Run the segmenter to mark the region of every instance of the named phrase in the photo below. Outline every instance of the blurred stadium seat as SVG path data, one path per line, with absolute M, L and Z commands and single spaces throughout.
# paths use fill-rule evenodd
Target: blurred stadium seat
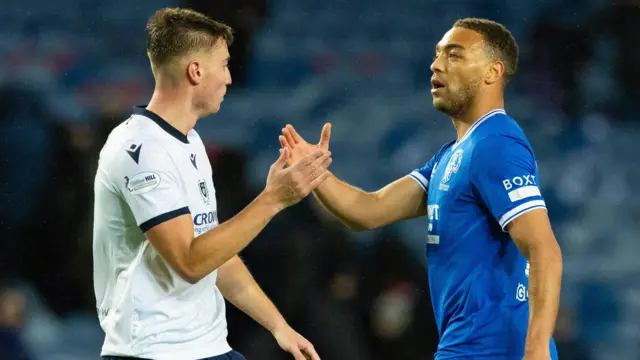
M 201 120 L 197 127 L 208 142 L 242 148 L 250 157 L 250 183 L 255 187 L 262 186 L 268 166 L 277 157 L 279 128 L 292 122 L 306 138 L 317 141 L 323 122 L 333 122 L 334 173 L 364 188 L 373 190 L 423 164 L 440 145 L 455 135 L 447 118 L 431 109 L 428 80 L 432 47 L 455 19 L 465 16 L 487 16 L 503 22 L 517 35 L 525 57 L 531 29 L 552 5 L 560 2 L 473 0 L 438 1 L 432 0 L 352 0 L 274 0 L 271 5 L 271 15 L 255 40 L 248 87 L 235 91 L 232 85 L 219 115 Z M 541 182 L 555 229 L 565 255 L 563 306 L 576 308 L 582 338 L 595 348 L 596 358 L 638 359 L 640 338 L 639 263 L 640 195 L 634 190 L 640 179 L 637 150 L 640 133 L 637 113 L 622 114 L 624 122 L 596 112 L 617 87 L 609 66 L 616 51 L 606 37 L 597 43 L 595 54 L 580 81 L 579 93 L 587 112 L 576 119 L 553 107 L 544 93 L 534 93 L 519 79 L 507 99 L 507 110 L 522 124 L 539 158 Z M 5 85 L 16 84 L 41 93 L 48 107 L 44 122 L 86 123 L 96 118 L 107 89 L 129 89 L 128 104 L 145 103 L 152 87 L 145 51 L 144 22 L 157 7 L 180 4 L 173 1 L 141 0 L 130 4 L 123 1 L 56 1 L 24 0 L 0 11 L 0 81 Z M 96 359 L 103 336 L 94 317 L 38 318 L 39 310 L 33 310 L 34 320 L 27 324 L 28 341 L 40 359 Z M 422 249 L 424 221 L 417 220 L 396 226 L 411 249 Z M 571 15 L 576 22 L 604 6 L 606 1 L 586 1 L 579 15 Z M 2 135 L 20 134 L 3 125 Z M 524 80 L 528 70 L 525 64 L 521 71 Z M 37 142 L 44 148 L 46 140 Z

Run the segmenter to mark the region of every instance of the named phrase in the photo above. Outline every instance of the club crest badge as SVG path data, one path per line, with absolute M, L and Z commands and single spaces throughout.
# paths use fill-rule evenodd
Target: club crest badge
M 211 203 L 210 194 L 206 181 L 204 179 L 200 179 L 198 184 L 199 186 L 199 191 L 204 203 L 208 205 Z
M 462 161 L 463 153 L 463 149 L 459 149 L 454 152 L 446 166 L 444 174 L 441 182 L 440 189 L 447 191 L 450 186 L 448 184 L 453 176 L 457 173 L 460 167 Z

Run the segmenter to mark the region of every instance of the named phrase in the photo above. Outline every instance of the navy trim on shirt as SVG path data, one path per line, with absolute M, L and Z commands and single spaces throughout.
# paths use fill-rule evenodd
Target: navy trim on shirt
M 184 208 L 177 209 L 157 216 L 153 218 L 146 221 L 139 226 L 143 232 L 146 232 L 155 226 L 172 219 L 185 214 L 190 214 L 190 211 L 188 207 L 182 207 Z
M 187 136 L 172 126 L 168 122 L 158 115 L 149 110 L 146 109 L 146 105 L 142 106 L 137 106 L 133 108 L 133 114 L 143 116 L 149 118 L 157 124 L 166 132 L 170 135 L 182 142 L 188 144 L 189 142 Z

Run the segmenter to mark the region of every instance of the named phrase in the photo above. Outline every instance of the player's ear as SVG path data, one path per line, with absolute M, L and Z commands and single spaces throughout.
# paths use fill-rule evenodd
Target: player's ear
M 201 64 L 196 60 L 189 62 L 187 68 L 187 77 L 189 81 L 192 85 L 196 85 L 200 83 L 202 80 L 202 73 Z
M 503 62 L 499 61 L 493 61 L 488 64 L 485 73 L 485 82 L 488 84 L 492 84 L 496 82 L 500 81 L 504 73 L 505 67 Z

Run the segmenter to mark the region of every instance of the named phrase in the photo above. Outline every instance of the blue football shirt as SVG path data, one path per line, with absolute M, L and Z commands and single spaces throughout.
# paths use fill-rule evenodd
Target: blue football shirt
M 538 186 L 538 173 L 534 153 L 521 128 L 503 110 L 497 109 L 488 113 L 474 123 L 459 142 L 453 141 L 446 144 L 421 168 L 415 170 L 409 175 L 419 183 L 428 194 L 427 203 L 429 221 L 426 244 L 430 292 L 440 338 L 436 359 L 464 358 L 469 359 L 519 359 L 523 356 L 529 317 L 528 296 L 529 265 L 506 231 L 506 224 L 530 210 L 545 208 L 545 203 Z M 552 340 L 550 347 L 553 359 L 557 358 L 555 346 Z

